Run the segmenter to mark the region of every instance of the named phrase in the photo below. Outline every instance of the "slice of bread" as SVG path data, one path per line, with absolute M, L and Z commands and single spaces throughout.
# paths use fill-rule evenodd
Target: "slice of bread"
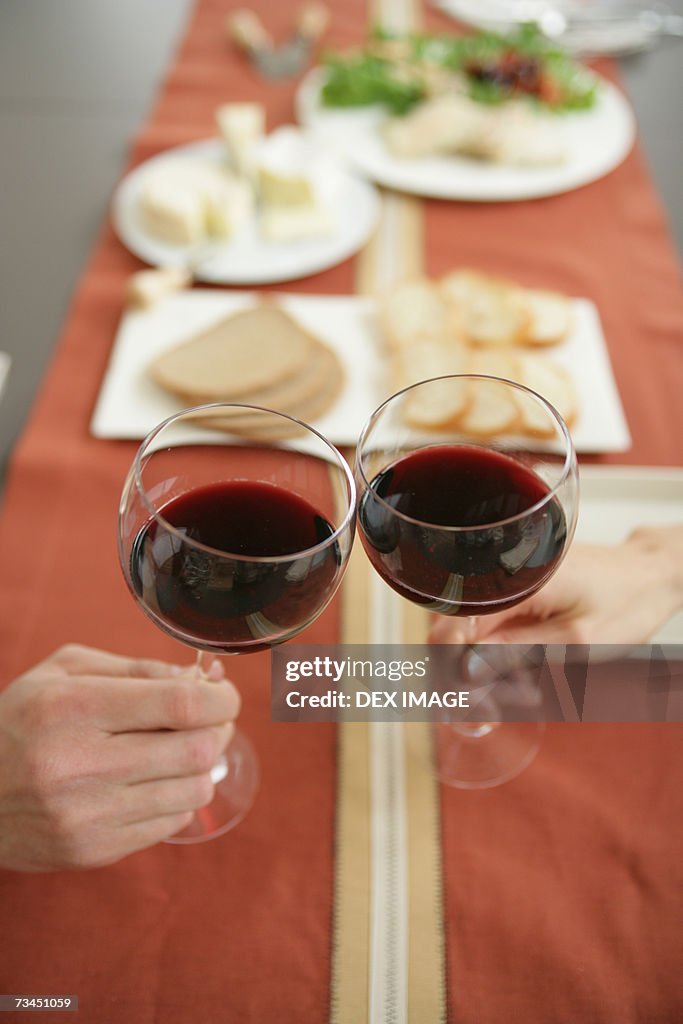
M 163 389 L 194 403 L 240 400 L 302 373 L 320 342 L 307 332 L 285 311 L 273 305 L 263 304 L 231 315 L 158 357 L 149 368 L 150 375 Z
M 519 382 L 543 397 L 557 410 L 569 427 L 573 423 L 577 415 L 577 396 L 571 377 L 564 369 L 546 357 L 535 354 L 524 354 L 519 357 Z M 528 434 L 538 437 L 552 437 L 555 433 L 555 428 L 542 408 L 536 401 L 520 393 L 517 397 L 522 429 Z
M 530 321 L 522 340 L 525 344 L 543 346 L 555 345 L 565 339 L 573 326 L 574 313 L 571 299 L 559 293 L 547 290 L 523 289 L 522 298 L 530 315 Z
M 439 290 L 444 299 L 460 311 L 463 333 L 471 344 L 486 346 L 502 346 L 513 345 L 522 341 L 528 331 L 531 317 L 518 288 L 510 282 L 467 269 L 460 269 L 446 275 L 439 281 Z
M 465 434 L 479 438 L 489 438 L 501 434 L 513 432 L 518 428 L 520 417 L 519 410 L 512 393 L 499 385 L 496 380 L 471 382 L 470 389 L 470 401 L 464 414 L 458 421 L 458 427 Z M 516 381 L 519 377 L 519 370 L 517 360 L 507 353 L 482 351 L 473 353 L 469 365 L 469 371 L 474 374 Z
M 271 388 L 245 396 L 244 403 L 278 411 L 304 420 L 316 418 L 323 414 L 336 398 L 344 385 L 344 372 L 337 356 L 332 350 L 322 347 L 301 374 L 275 385 Z M 221 420 L 235 427 L 242 425 L 254 426 L 271 425 L 274 419 L 265 412 L 261 414 L 243 409 L 241 405 L 236 405 L 234 409 L 226 409 Z
M 402 283 L 390 290 L 380 302 L 379 313 L 381 331 L 390 351 L 400 350 L 421 338 L 443 343 L 460 339 L 460 317 L 434 283 L 425 278 L 417 278 Z
M 294 417 L 294 420 L 272 417 L 267 414 L 249 413 L 246 409 L 240 414 L 227 414 L 219 418 L 213 417 L 206 421 L 209 426 L 249 438 L 260 440 L 275 440 L 304 434 L 305 430 L 296 420 L 301 420 L 305 425 L 322 416 L 335 401 L 341 388 L 341 381 L 331 377 L 314 396 L 301 403 L 296 409 L 286 410 L 276 406 L 277 411 L 285 412 Z
M 469 398 L 466 381 L 437 381 L 429 387 L 408 393 L 405 400 L 404 415 L 407 422 L 416 427 L 436 429 L 447 429 L 466 410 Z M 468 371 L 469 353 L 464 347 L 455 345 L 450 346 L 424 340 L 403 352 L 401 366 L 401 387 L 431 378 L 463 374 Z

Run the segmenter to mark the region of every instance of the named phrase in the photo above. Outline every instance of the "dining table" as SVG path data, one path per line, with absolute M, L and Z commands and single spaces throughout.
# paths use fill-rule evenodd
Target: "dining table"
M 0 994 L 67 995 L 78 997 L 77 1019 L 91 1024 L 324 1024 L 503 1024 L 672 1024 L 683 1019 L 683 725 L 673 722 L 550 723 L 534 762 L 514 780 L 491 789 L 463 790 L 438 783 L 431 734 L 424 722 L 386 728 L 381 723 L 273 722 L 270 705 L 270 653 L 228 659 L 226 669 L 242 695 L 240 726 L 258 750 L 262 777 L 255 805 L 239 826 L 213 841 L 189 846 L 159 844 L 102 869 L 36 874 L 0 870 Z M 472 202 L 405 195 L 382 187 L 379 225 L 360 253 L 307 277 L 259 289 L 301 295 L 373 295 L 410 274 L 437 276 L 460 264 L 587 299 L 597 306 L 631 439 L 628 449 L 579 458 L 588 473 L 681 468 L 683 452 L 683 302 L 680 269 L 663 210 L 638 138 L 623 163 L 599 179 L 561 194 L 512 202 Z M 89 426 L 125 305 L 127 280 L 144 265 L 122 245 L 107 217 L 75 291 L 50 365 L 11 457 L 0 519 L 0 685 L 6 685 L 67 641 L 130 655 L 188 662 L 189 653 L 142 615 L 126 588 L 115 549 L 119 495 L 137 446 L 134 440 L 94 437 Z M 258 101 L 265 106 L 268 130 L 293 121 L 297 80 L 267 80 L 226 42 L 222 0 L 198 0 L 153 108 L 134 139 L 121 177 L 157 153 L 215 135 L 215 109 L 227 101 Z M 344 583 L 332 603 L 296 642 L 307 644 L 425 642 L 427 620 L 380 589 L 357 543 Z M 417 0 L 348 0 L 335 7 L 324 45 L 334 49 L 357 45 L 382 17 L 395 27 L 452 30 L 452 22 Z M 281 35 L 292 17 L 288 7 L 255 0 L 250 5 Z M 619 70 L 611 60 L 597 59 L 593 66 L 620 90 Z M 72 1021 L 73 1012 L 53 1009 L 49 1020 Z M 7 1020 L 24 1020 L 27 1013 L 8 1009 Z

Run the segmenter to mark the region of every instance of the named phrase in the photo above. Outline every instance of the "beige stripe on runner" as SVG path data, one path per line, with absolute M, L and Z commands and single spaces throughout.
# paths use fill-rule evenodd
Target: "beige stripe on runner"
M 369 992 L 368 971 L 370 940 L 370 802 L 369 727 L 367 723 L 342 722 L 338 729 L 335 861 L 335 884 L 331 990 L 331 1024 L 361 1024 L 368 1019 Z M 369 598 L 367 560 L 360 544 L 356 543 L 349 559 L 342 590 L 342 643 L 367 643 L 369 638 Z
M 331 1017 L 332 1024 L 390 1024 L 373 995 L 372 873 L 373 798 L 371 787 L 373 749 L 372 727 L 362 723 L 341 723 L 339 730 L 334 922 Z M 400 781 L 405 805 L 405 858 L 407 865 L 407 978 L 399 979 L 399 998 L 405 1001 L 399 1017 L 411 1024 L 442 1024 L 446 1019 L 446 1000 L 439 804 L 438 784 L 433 768 L 432 734 L 428 724 L 414 723 L 401 727 L 403 773 Z M 357 259 L 355 284 L 358 294 L 379 294 L 395 282 L 422 273 L 424 248 L 421 200 L 382 190 L 381 215 L 377 231 Z M 378 623 L 377 581 L 360 544 L 355 546 L 344 582 L 342 642 L 367 643 L 376 638 Z M 423 610 L 405 601 L 396 602 L 389 590 L 383 599 L 380 591 L 381 622 L 396 614 L 400 639 L 407 643 L 424 643 L 429 621 Z M 370 5 L 370 21 L 402 30 L 418 27 L 419 13 L 416 0 L 378 0 Z

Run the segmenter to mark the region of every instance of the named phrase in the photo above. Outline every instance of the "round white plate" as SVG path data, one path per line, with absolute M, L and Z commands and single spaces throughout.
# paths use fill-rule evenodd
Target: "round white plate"
M 257 285 L 297 279 L 318 272 L 342 262 L 361 248 L 375 227 L 379 211 L 379 198 L 373 186 L 347 169 L 335 164 L 331 166 L 326 186 L 326 204 L 333 226 L 331 233 L 314 238 L 284 242 L 269 241 L 261 238 L 255 218 L 230 240 L 204 243 L 190 247 L 170 245 L 153 238 L 140 225 L 138 210 L 142 181 L 151 166 L 179 157 L 196 157 L 222 163 L 226 149 L 220 139 L 210 139 L 165 151 L 137 167 L 124 178 L 115 191 L 112 203 L 113 228 L 125 246 L 142 260 L 154 266 L 192 266 L 196 279 L 206 282 L 236 285 Z
M 297 93 L 297 117 L 302 125 L 353 168 L 377 183 L 396 190 L 429 197 L 475 201 L 511 201 L 544 197 L 572 190 L 601 178 L 621 163 L 632 147 L 635 137 L 635 120 L 631 108 L 620 92 L 604 79 L 598 78 L 599 90 L 596 106 L 589 111 L 557 115 L 566 138 L 567 160 L 560 165 L 549 167 L 506 166 L 458 156 L 445 156 L 406 160 L 394 157 L 385 146 L 381 134 L 381 126 L 387 115 L 378 107 L 341 109 L 322 106 L 319 98 L 326 70 L 315 67 L 303 80 Z

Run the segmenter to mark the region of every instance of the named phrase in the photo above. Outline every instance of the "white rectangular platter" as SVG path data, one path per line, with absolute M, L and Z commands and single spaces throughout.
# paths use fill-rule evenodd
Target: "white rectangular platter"
M 145 369 L 157 355 L 227 315 L 259 301 L 256 293 L 193 289 L 172 294 L 146 311 L 127 311 L 122 318 L 91 423 L 91 431 L 96 437 L 141 439 L 161 420 L 179 410 L 179 403 L 150 380 Z M 274 298 L 293 316 L 336 351 L 345 369 L 345 386 L 335 406 L 313 424 L 335 444 L 353 446 L 367 417 L 391 391 L 387 367 L 382 355 L 374 299 L 363 297 L 280 294 Z M 596 308 L 589 300 L 575 299 L 575 326 L 569 338 L 552 350 L 552 358 L 565 367 L 574 379 L 579 401 L 579 413 L 572 434 L 578 452 L 605 452 L 626 450 L 630 445 L 630 438 Z

